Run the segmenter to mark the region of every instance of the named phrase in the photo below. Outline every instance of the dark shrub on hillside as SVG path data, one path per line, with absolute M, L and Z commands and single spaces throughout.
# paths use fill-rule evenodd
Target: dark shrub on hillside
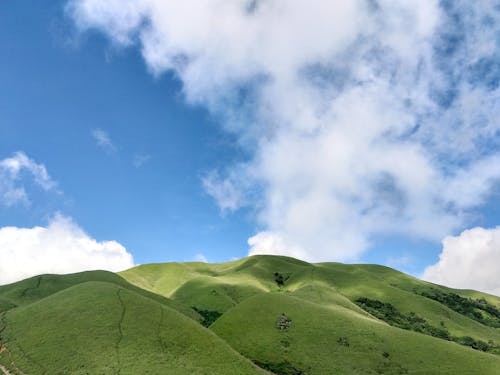
M 466 336 L 462 337 L 454 337 L 453 340 L 454 341 L 462 345 L 469 346 L 474 349 L 483 351 L 487 352 L 494 348 L 494 344 L 487 343 L 481 340 L 477 340 L 472 338 L 473 337 Z
M 439 290 L 432 288 L 431 290 L 416 292 L 416 293 L 441 303 L 442 304 L 457 312 L 481 323 L 496 328 L 500 328 L 500 310 L 493 305 L 487 302 L 484 298 L 478 299 L 466 298 L 454 293 L 445 293 Z
M 468 336 L 460 337 L 452 337 L 445 327 L 443 322 L 441 322 L 441 327 L 436 327 L 431 325 L 423 318 L 412 312 L 405 314 L 397 310 L 393 305 L 376 300 L 361 297 L 355 301 L 359 306 L 372 315 L 380 319 L 385 321 L 389 324 L 400 328 L 425 334 L 442 339 L 456 342 L 462 345 L 468 346 L 474 349 L 494 353 L 498 353 L 499 347 L 495 345 L 493 341 L 487 343 L 483 341 L 472 338 Z
M 199 309 L 195 307 L 191 307 L 202 316 L 203 320 L 201 323 L 206 327 L 208 327 L 216 321 L 222 314 L 220 312 L 212 310 L 207 310 Z
M 348 346 L 350 345 L 349 341 L 347 337 L 339 337 L 337 341 L 337 343 L 344 346 Z
M 256 360 L 252 361 L 258 366 L 277 375 L 304 375 L 303 371 L 295 367 L 289 362 L 286 360 L 282 362 L 277 363 L 271 362 L 264 362 Z
M 289 275 L 285 275 L 281 273 L 277 272 L 275 272 L 274 275 L 276 284 L 277 284 L 280 288 L 284 286 L 289 277 Z

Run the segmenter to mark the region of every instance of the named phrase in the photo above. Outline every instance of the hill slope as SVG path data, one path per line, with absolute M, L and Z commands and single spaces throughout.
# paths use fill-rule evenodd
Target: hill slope
M 259 363 L 265 368 L 287 374 L 420 374 L 497 374 L 500 367 L 500 358 L 447 341 L 421 334 L 388 326 L 342 307 L 335 308 L 327 307 L 300 299 L 286 293 L 267 293 L 252 297 L 230 310 L 212 325 L 213 331 L 244 355 Z M 277 329 L 276 325 L 283 313 L 290 322 L 289 328 Z
M 68 275 L 43 275 L 0 287 L 0 373 L 9 374 L 254 374 L 270 372 L 278 375 L 353 374 L 500 374 L 500 298 L 479 292 L 456 290 L 424 282 L 386 267 L 371 265 L 348 265 L 337 263 L 312 264 L 288 257 L 256 256 L 222 264 L 188 263 L 173 263 L 142 265 L 118 274 L 97 271 Z
M 336 369 L 342 373 L 367 373 L 368 369 L 385 373 L 434 373 L 469 373 L 500 374 L 500 359 L 498 347 L 500 340 L 500 319 L 476 308 L 468 312 L 461 311 L 459 306 L 444 303 L 429 297 L 442 296 L 458 296 L 463 304 L 471 297 L 498 311 L 500 298 L 477 292 L 455 290 L 424 282 L 386 267 L 370 265 L 348 265 L 337 263 L 311 264 L 287 257 L 255 256 L 236 261 L 219 264 L 189 263 L 174 263 L 145 265 L 125 271 L 121 275 L 132 283 L 206 312 L 212 312 L 212 317 L 222 315 L 210 328 L 245 356 L 278 373 L 293 374 L 295 370 L 310 374 L 328 373 L 327 368 Z M 275 325 L 282 312 L 294 321 L 289 331 L 290 342 L 283 344 Z M 345 337 L 350 346 L 337 343 Z M 289 370 L 271 367 L 288 365 Z M 470 360 L 477 364 L 474 368 L 467 365 Z M 331 322 L 344 322 L 338 326 Z
M 13 374 L 188 374 L 235 374 L 257 374 L 262 372 L 231 348 L 222 340 L 191 319 L 164 304 L 128 289 L 109 282 L 92 281 L 77 284 L 32 303 L 6 311 L 2 317 L 2 334 L 0 363 Z
M 454 294 L 486 300 L 493 307 L 500 308 L 500 297 L 477 292 L 456 290 L 428 283 L 383 266 L 367 265 L 351 265 L 336 263 L 311 264 L 287 257 L 263 256 L 255 256 L 236 261 L 218 264 L 194 263 L 174 263 L 143 265 L 120 273 L 124 278 L 140 287 L 170 298 L 185 305 L 223 313 L 248 298 L 257 294 L 278 291 L 295 293 L 297 297 L 310 301 L 333 306 L 340 305 L 357 312 L 364 313 L 355 300 L 363 297 L 391 304 L 402 313 L 407 314 L 412 312 L 425 319 L 432 326 L 445 328 L 453 336 L 469 336 L 485 341 L 491 340 L 500 344 L 500 315 L 497 320 L 498 327 L 489 326 L 460 313 L 444 304 L 422 295 L 426 292 L 437 291 L 447 294 Z M 280 276 L 284 279 L 281 286 L 277 280 Z
M 89 271 L 74 274 L 60 275 L 46 274 L 30 278 L 11 284 L 0 286 L 0 312 L 5 311 L 19 306 L 23 306 L 37 301 L 60 291 L 79 284 L 91 281 L 96 281 L 109 282 L 147 297 L 155 300 L 177 310 L 192 319 L 199 320 L 200 316 L 190 308 L 183 305 L 172 300 L 140 288 L 128 282 L 118 275 L 114 273 L 106 271 Z

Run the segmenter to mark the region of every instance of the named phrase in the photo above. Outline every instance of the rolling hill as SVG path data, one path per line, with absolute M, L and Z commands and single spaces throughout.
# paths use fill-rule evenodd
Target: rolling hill
M 500 298 L 475 291 L 456 290 L 424 282 L 389 268 L 375 265 L 349 265 L 338 263 L 312 264 L 288 257 L 254 256 L 231 262 L 215 264 L 194 262 L 141 265 L 117 274 L 99 271 L 68 275 L 43 275 L 0 287 L 0 369 L 6 374 L 117 374 L 259 374 L 500 374 Z

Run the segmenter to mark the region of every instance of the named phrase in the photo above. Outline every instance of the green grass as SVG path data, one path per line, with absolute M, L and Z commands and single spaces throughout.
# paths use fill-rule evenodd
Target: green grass
M 19 306 L 23 306 L 37 301 L 65 289 L 81 283 L 92 281 L 99 281 L 112 283 L 167 305 L 196 320 L 202 319 L 196 312 L 187 306 L 159 295 L 140 288 L 128 282 L 120 276 L 114 273 L 106 271 L 88 271 L 79 273 L 63 275 L 57 275 L 49 274 L 33 277 L 16 283 L 0 286 L 0 312 Z
M 85 282 L 63 290 L 36 302 L 8 311 L 4 318 L 3 345 L 6 349 L 0 357 L 2 364 L 15 373 L 17 367 L 26 373 L 35 374 L 224 374 L 256 374 L 261 373 L 256 367 L 228 346 L 225 342 L 193 320 L 163 304 L 115 284 L 104 282 Z
M 365 316 L 346 309 L 332 309 L 288 295 L 288 293 L 268 293 L 252 297 L 226 313 L 212 325 L 212 330 L 245 356 L 261 363 L 290 363 L 294 368 L 302 370 L 306 374 L 426 374 L 497 374 L 500 367 L 500 357 L 476 351 L 460 345 L 421 334 L 388 326 Z M 287 332 L 276 329 L 276 322 L 283 312 L 293 321 Z
M 500 343 L 500 330 L 487 326 L 436 301 L 422 296 L 422 291 L 437 288 L 445 293 L 453 292 L 467 297 L 484 298 L 499 307 L 500 298 L 479 292 L 455 290 L 424 282 L 387 267 L 372 265 L 350 265 L 335 263 L 311 264 L 286 257 L 256 256 L 232 262 L 212 265 L 198 263 L 172 264 L 161 265 L 145 265 L 122 273 L 125 279 L 188 305 L 225 313 L 210 327 L 238 350 L 244 350 L 234 342 L 247 336 L 247 332 L 240 332 L 233 326 L 229 329 L 230 335 L 223 328 L 227 319 L 249 301 L 259 306 L 258 298 L 271 295 L 284 295 L 295 298 L 305 305 L 312 320 L 317 312 L 313 312 L 311 306 L 318 306 L 332 314 L 347 314 L 353 318 L 351 325 L 360 326 L 359 319 L 368 320 L 373 327 L 373 320 L 380 331 L 388 333 L 385 337 L 390 340 L 395 329 L 402 337 L 400 342 L 408 342 L 405 351 L 422 341 L 438 342 L 436 347 L 422 344 L 422 348 L 431 348 L 422 355 L 423 361 L 436 350 L 445 352 L 456 351 L 458 357 L 471 359 L 485 354 L 443 339 L 427 336 L 445 331 L 454 338 L 470 337 L 479 342 L 489 342 Z M 413 321 L 410 329 L 414 328 L 424 333 L 410 332 L 387 326 L 355 303 L 358 298 L 376 299 L 395 307 L 402 317 L 426 322 L 419 325 Z M 371 362 L 363 362 L 362 368 L 377 368 L 383 373 L 394 371 L 418 371 L 419 363 L 408 361 L 407 356 L 402 356 L 400 362 L 390 360 L 377 354 Z M 241 352 L 250 358 L 271 368 L 284 363 L 297 364 L 292 360 L 301 356 L 295 352 L 292 357 L 279 358 L 253 357 L 246 351 Z M 492 356 L 488 369 L 480 369 L 485 373 L 496 373 L 491 368 L 500 368 L 500 357 Z M 248 320 L 259 312 L 253 311 L 236 319 L 242 327 L 248 326 Z M 449 361 L 443 357 L 437 356 L 443 364 L 432 360 L 428 370 L 439 364 L 445 373 Z M 350 354 L 359 353 L 367 347 L 350 345 Z M 336 370 L 345 373 L 349 373 L 356 370 L 343 366 Z M 452 366 L 448 373 L 468 368 Z M 358 363 L 356 357 L 350 357 L 348 363 Z M 266 348 L 256 341 L 251 346 Z M 182 266 L 182 279 L 177 277 Z M 384 370 L 382 366 L 389 366 L 392 370 Z M 328 341 L 337 342 L 331 336 Z M 407 341 L 414 337 L 417 342 Z M 321 332 L 314 332 L 321 338 Z M 486 363 L 488 359 L 477 360 Z M 468 353 L 463 357 L 461 351 Z M 149 272 L 150 266 L 155 272 Z
M 321 374 L 500 374 L 500 352 L 492 349 L 500 344 L 500 328 L 496 328 L 496 308 L 500 307 L 500 297 L 469 290 L 456 290 L 424 282 L 389 268 L 375 265 L 349 265 L 337 263 L 312 264 L 291 258 L 272 256 L 254 256 L 231 262 L 215 264 L 193 262 L 142 265 L 117 274 L 99 271 L 68 275 L 43 275 L 0 287 L 0 363 L 13 373 L 46 374 L 114 374 L 250 374 L 271 372 L 278 375 Z M 488 353 L 473 349 L 474 343 L 488 343 Z M 446 331 L 455 342 L 437 337 L 438 330 Z M 487 305 L 477 305 L 477 299 L 487 301 Z
M 487 342 L 491 340 L 500 344 L 500 330 L 488 326 L 461 314 L 442 304 L 419 294 L 423 291 L 435 288 L 444 292 L 453 292 L 467 297 L 484 298 L 495 306 L 500 306 L 500 298 L 482 293 L 471 291 L 460 291 L 427 283 L 386 267 L 374 265 L 351 265 L 336 263 L 311 264 L 287 257 L 255 256 L 232 262 L 217 264 L 191 263 L 174 263 L 147 265 L 140 266 L 121 273 L 124 278 L 139 286 L 170 298 L 188 306 L 193 306 L 200 309 L 225 312 L 251 296 L 280 290 L 292 292 L 299 298 L 333 308 L 342 307 L 364 314 L 361 308 L 354 303 L 356 299 L 364 297 L 391 304 L 404 314 L 413 313 L 424 318 L 433 327 L 445 327 L 452 336 L 460 337 L 467 336 Z M 277 286 L 275 272 L 287 275 L 287 279 L 282 287 Z

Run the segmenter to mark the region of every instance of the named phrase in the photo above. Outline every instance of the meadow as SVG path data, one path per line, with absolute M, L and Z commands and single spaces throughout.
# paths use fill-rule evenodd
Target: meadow
M 43 275 L 0 287 L 0 370 L 5 374 L 259 374 L 272 373 L 280 375 L 318 374 L 500 374 L 500 310 L 500 297 L 469 290 L 456 290 L 424 282 L 384 266 L 331 263 L 312 264 L 288 257 L 254 256 L 231 262 L 215 264 L 193 262 L 142 265 L 117 274 L 101 270 L 69 275 Z

